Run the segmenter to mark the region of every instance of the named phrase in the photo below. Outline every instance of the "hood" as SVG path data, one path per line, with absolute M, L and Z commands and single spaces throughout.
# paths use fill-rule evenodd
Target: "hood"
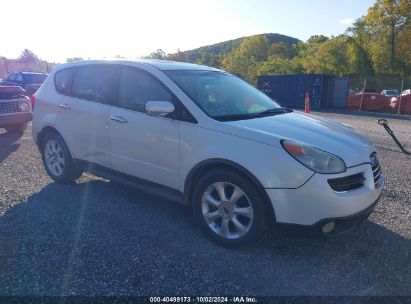
M 343 159 L 348 167 L 354 166 L 366 162 L 370 162 L 370 155 L 373 151 L 374 147 L 372 142 L 367 138 L 357 133 L 350 127 L 339 122 L 313 115 L 297 112 L 290 113 L 253 119 L 227 122 L 225 124 L 230 130 L 231 134 L 238 135 L 270 145 L 282 148 L 280 144 L 280 139 L 286 139 L 298 141 L 307 144 L 336 155 Z

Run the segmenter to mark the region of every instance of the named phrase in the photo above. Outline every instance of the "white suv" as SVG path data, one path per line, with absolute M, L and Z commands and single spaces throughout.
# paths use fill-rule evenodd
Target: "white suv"
M 40 150 L 47 173 L 58 183 L 74 182 L 84 170 L 112 180 L 121 181 L 190 205 L 198 222 L 207 235 L 221 244 L 232 247 L 250 245 L 261 239 L 276 222 L 275 227 L 286 225 L 329 236 L 337 235 L 352 229 L 369 216 L 380 197 L 384 181 L 373 144 L 347 126 L 337 122 L 283 108 L 249 84 L 223 71 L 199 65 L 162 61 L 82 61 L 58 66 L 47 79 L 35 95 L 36 102 L 33 121 L 33 137 Z

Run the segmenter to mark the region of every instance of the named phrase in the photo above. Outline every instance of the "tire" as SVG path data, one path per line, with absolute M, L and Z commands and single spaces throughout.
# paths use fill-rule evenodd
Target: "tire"
M 198 223 L 205 234 L 211 239 L 225 247 L 234 248 L 250 247 L 261 241 L 268 231 L 267 210 L 265 203 L 255 185 L 240 175 L 227 170 L 215 170 L 208 173 L 201 177 L 194 189 L 192 205 L 195 218 Z M 225 199 L 220 198 L 224 195 Z
M 5 129 L 9 132 L 14 132 L 23 133 L 27 127 L 28 124 L 26 123 L 21 123 L 23 124 L 13 125 L 7 126 Z
M 41 144 L 41 152 L 42 156 L 43 164 L 48 174 L 55 182 L 62 183 L 71 183 L 81 176 L 82 173 L 75 165 L 70 152 L 64 140 L 58 133 L 54 132 L 49 132 L 43 137 Z

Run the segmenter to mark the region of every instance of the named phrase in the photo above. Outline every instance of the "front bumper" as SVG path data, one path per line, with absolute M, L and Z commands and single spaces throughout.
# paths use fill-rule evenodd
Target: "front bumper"
M 367 163 L 355 167 L 349 168 L 344 173 L 332 175 L 316 174 L 302 186 L 296 189 L 266 189 L 268 195 L 273 206 L 277 223 L 282 224 L 291 224 L 307 226 L 314 226 L 323 221 L 329 219 L 338 219 L 347 218 L 364 212 L 373 206 L 378 200 L 381 195 L 384 183 L 383 177 L 378 187 L 375 186 L 371 164 Z M 343 192 L 339 192 L 332 190 L 327 181 L 329 179 L 343 177 L 357 174 L 362 172 L 364 179 L 364 185 L 360 188 Z
M 277 224 L 277 228 L 281 233 L 289 235 L 294 235 L 312 237 L 333 237 L 347 233 L 355 229 L 369 217 L 378 203 L 381 197 L 381 194 L 376 201 L 372 203 L 372 205 L 365 209 L 355 214 L 349 216 L 336 218 L 330 218 L 324 219 L 312 225 L 303 225 L 287 224 L 281 223 Z M 331 222 L 334 222 L 335 227 L 332 231 L 328 232 L 323 232 L 324 225 Z
M 0 128 L 2 128 L 13 125 L 17 125 L 22 124 L 28 122 L 32 120 L 32 113 L 30 112 L 18 112 L 14 113 L 4 114 L 0 115 Z

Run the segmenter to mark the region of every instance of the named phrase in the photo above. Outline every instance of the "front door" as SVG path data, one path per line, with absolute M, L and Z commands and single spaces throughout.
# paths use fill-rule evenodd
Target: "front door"
M 137 68 L 125 67 L 120 69 L 118 102 L 116 107 L 111 107 L 110 114 L 109 132 L 112 169 L 179 190 L 179 121 L 173 119 L 173 113 L 165 117 L 152 116 L 145 113 L 145 104 L 149 101 L 167 101 L 174 102 L 174 95 L 150 74 Z

